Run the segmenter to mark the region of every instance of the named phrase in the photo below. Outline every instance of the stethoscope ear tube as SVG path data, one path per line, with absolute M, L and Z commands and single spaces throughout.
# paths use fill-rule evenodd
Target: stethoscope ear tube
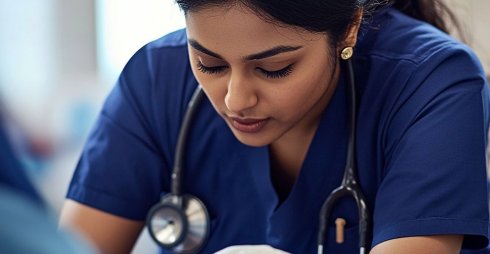
M 188 104 L 187 110 L 184 116 L 177 141 L 176 150 L 174 158 L 174 164 L 172 172 L 172 178 L 171 193 L 176 196 L 182 195 L 182 178 L 183 165 L 185 150 L 185 146 L 187 143 L 187 139 L 188 135 L 191 125 L 191 121 L 192 121 L 200 103 L 205 96 L 205 95 L 200 85 L 198 85 L 193 94 Z
M 323 254 L 323 251 L 327 228 L 332 209 L 339 199 L 350 196 L 354 198 L 358 209 L 359 223 L 359 245 L 361 254 L 366 253 L 370 247 L 370 239 L 371 225 L 368 206 L 358 181 L 356 162 L 356 141 L 357 97 L 352 60 L 349 59 L 342 62 L 346 71 L 348 87 L 347 93 L 349 105 L 349 136 L 346 161 L 346 165 L 341 185 L 333 191 L 332 191 L 323 204 L 320 213 L 318 239 L 318 254 Z
M 362 253 L 369 250 L 370 246 L 370 226 L 369 215 L 367 205 L 361 191 L 358 188 L 357 183 L 353 185 L 351 184 L 341 186 L 337 188 L 329 195 L 327 199 L 322 206 L 320 213 L 320 220 L 319 225 L 320 225 L 317 242 L 319 247 L 318 254 L 323 254 L 323 248 L 326 237 L 327 236 L 328 220 L 330 218 L 331 214 L 333 208 L 339 200 L 345 197 L 353 197 L 356 202 L 358 210 L 359 222 L 359 246 Z
M 205 95 L 199 85 L 194 92 L 189 102 L 184 117 L 178 138 L 174 160 L 174 166 L 172 171 L 171 188 L 171 193 L 164 196 L 160 202 L 151 208 L 146 220 L 146 224 L 150 235 L 157 244 L 173 253 L 186 254 L 197 253 L 202 247 L 208 238 L 210 229 L 210 221 L 209 214 L 203 202 L 196 197 L 188 194 L 183 194 L 182 187 L 182 176 L 185 148 L 189 134 L 191 123 L 198 108 L 198 105 Z
M 359 224 L 359 246 L 369 251 L 371 238 L 371 225 L 368 204 L 359 184 L 357 171 L 356 152 L 356 144 L 357 110 L 358 104 L 357 93 L 352 58 L 345 61 L 348 78 L 350 105 L 350 120 L 351 124 L 350 129 L 350 138 L 349 145 L 351 147 L 348 151 L 347 161 L 346 163 L 349 168 L 346 170 L 342 186 L 343 185 L 350 187 L 350 191 L 356 202 L 358 208 Z

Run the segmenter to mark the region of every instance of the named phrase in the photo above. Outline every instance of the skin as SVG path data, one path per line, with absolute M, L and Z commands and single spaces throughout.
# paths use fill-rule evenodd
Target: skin
M 188 13 L 186 17 L 189 45 L 189 56 L 193 72 L 216 110 L 224 119 L 238 140 L 250 146 L 269 146 L 272 163 L 272 177 L 278 179 L 274 184 L 279 193 L 288 193 L 299 173 L 300 168 L 317 127 L 322 113 L 326 108 L 335 89 L 339 74 L 339 62 L 332 59 L 332 55 L 339 55 L 342 47 L 355 45 L 357 39 L 358 25 L 352 26 L 346 37 L 337 48 L 331 48 L 327 38 L 324 34 L 313 33 L 296 28 L 266 22 L 241 5 L 227 8 L 214 7 Z M 104 253 L 129 253 L 145 223 L 139 221 L 132 221 L 103 212 L 73 201 L 68 200 L 63 208 L 60 222 L 62 226 L 75 228 L 92 241 Z M 417 254 L 459 253 L 463 238 L 459 234 L 400 238 L 384 242 L 372 248 L 371 254 Z M 264 120 L 259 131 L 248 133 L 236 128 L 236 119 Z M 269 51 L 280 47 L 284 50 Z
M 77 231 L 85 238 L 89 241 L 99 250 L 101 254 L 115 254 L 130 253 L 140 233 L 144 226 L 144 222 L 131 220 L 116 216 L 90 207 L 68 199 L 64 204 L 60 218 L 60 227 L 69 228 Z
M 272 172 L 276 187 L 280 193 L 287 193 L 297 177 L 308 147 L 316 130 L 321 114 L 327 105 L 335 89 L 339 68 L 329 60 L 331 55 L 325 35 L 311 33 L 297 29 L 279 27 L 265 22 L 249 11 L 243 8 L 219 9 L 214 8 L 187 14 L 187 23 L 189 43 L 189 54 L 192 70 L 216 110 L 224 119 L 238 140 L 250 146 L 260 146 L 269 145 L 273 163 Z M 268 119 L 262 129 L 255 133 L 247 133 L 234 128 L 233 117 L 244 119 Z M 248 57 L 255 54 L 279 47 L 284 46 L 295 49 L 259 59 Z M 291 69 L 286 76 L 270 77 L 264 71 L 274 71 L 283 70 L 291 65 Z M 219 68 L 219 72 L 203 71 L 201 65 L 211 68 Z

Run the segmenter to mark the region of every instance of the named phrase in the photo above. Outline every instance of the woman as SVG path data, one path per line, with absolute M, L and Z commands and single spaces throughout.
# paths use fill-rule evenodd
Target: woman
M 211 219 L 210 234 L 199 253 L 211 253 L 233 245 L 268 245 L 292 253 L 315 253 L 320 209 L 328 194 L 341 183 L 345 163 L 348 138 L 347 72 L 342 63 L 349 60 L 353 63 L 359 101 L 357 123 L 357 161 L 360 183 L 372 215 L 372 253 L 459 253 L 461 249 L 480 249 L 488 244 L 488 215 L 485 160 L 486 135 L 488 124 L 488 92 L 481 67 L 471 50 L 444 34 L 439 1 L 395 1 L 392 5 L 378 1 L 282 1 L 217 1 L 177 0 L 186 17 L 187 31 L 177 31 L 145 46 L 130 60 L 106 102 L 96 126 L 87 143 L 70 186 L 61 221 L 82 231 L 105 253 L 124 253 L 130 250 L 143 227 L 148 210 L 170 191 L 171 173 L 178 133 L 188 101 L 199 82 L 207 97 L 199 106 L 187 143 L 183 185 L 184 191 L 197 197 L 206 205 Z M 325 253 L 358 253 L 357 210 L 351 199 L 337 204 L 329 223 L 329 232 L 334 231 L 334 219 L 340 217 L 346 220 L 344 244 L 335 243 L 333 233 L 328 233 Z

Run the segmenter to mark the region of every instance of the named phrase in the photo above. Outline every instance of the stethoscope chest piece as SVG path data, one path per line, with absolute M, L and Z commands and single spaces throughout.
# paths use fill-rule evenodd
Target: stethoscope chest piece
M 194 253 L 198 252 L 208 237 L 210 229 L 209 220 L 209 215 L 203 203 L 197 198 L 191 195 L 177 196 L 170 194 L 163 197 L 161 202 L 152 207 L 147 218 L 147 224 L 150 235 L 159 245 L 176 253 Z

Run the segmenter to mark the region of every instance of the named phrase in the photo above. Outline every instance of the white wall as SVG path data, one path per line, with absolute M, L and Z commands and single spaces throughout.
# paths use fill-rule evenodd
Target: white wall
M 98 53 L 97 57 L 99 69 L 106 78 L 113 79 L 117 76 L 133 53 L 147 43 L 160 37 L 163 35 L 185 26 L 184 18 L 174 1 L 170 0 L 146 0 L 142 1 L 126 0 L 96 0 L 97 20 L 97 42 Z
M 54 38 L 56 34 L 55 28 L 54 9 L 55 4 L 54 0 L 49 1 L 25 0 L 17 2 L 5 0 L 0 0 L 0 91 L 3 96 L 3 100 L 9 105 L 20 100 L 29 100 L 36 104 L 42 103 L 41 97 L 46 96 L 53 88 L 53 84 L 56 74 L 57 63 L 54 58 L 56 54 L 56 49 L 52 46 L 55 42 Z
M 454 9 L 463 25 L 469 44 L 475 51 L 480 58 L 488 74 L 490 74 L 490 0 L 446 0 L 450 7 Z

